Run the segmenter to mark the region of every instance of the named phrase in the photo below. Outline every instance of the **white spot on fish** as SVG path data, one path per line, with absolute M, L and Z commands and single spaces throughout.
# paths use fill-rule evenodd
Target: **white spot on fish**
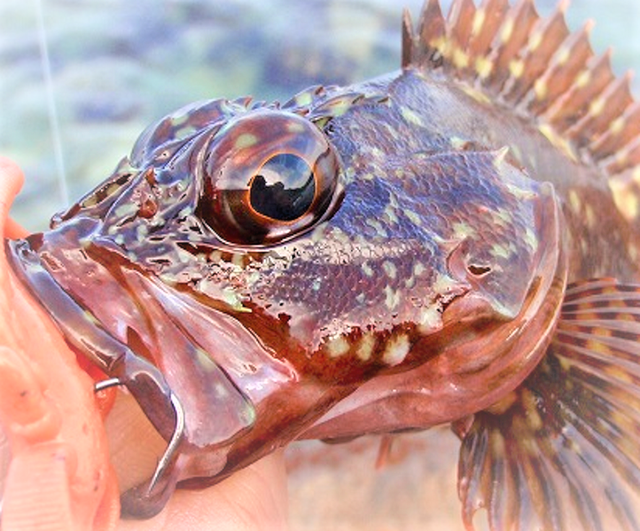
M 356 351 L 356 354 L 359 359 L 364 362 L 368 361 L 370 359 L 374 349 L 376 342 L 375 336 L 370 333 L 366 333 L 361 339 L 358 344 L 358 347 Z
M 373 277 L 374 272 L 370 265 L 366 262 L 364 262 L 361 266 L 361 268 L 363 272 L 366 276 L 370 278 Z
M 387 343 L 382 358 L 383 362 L 391 366 L 395 366 L 403 362 L 410 350 L 410 345 L 408 337 L 405 333 L 392 338 Z
M 385 296 L 385 305 L 388 310 L 392 311 L 396 309 L 399 305 L 401 300 L 401 294 L 399 290 L 395 290 L 388 285 L 384 288 Z
M 407 107 L 401 107 L 400 111 L 404 120 L 420 127 L 424 127 L 424 123 L 421 117 L 413 111 Z
M 336 358 L 341 356 L 345 354 L 349 351 L 350 346 L 348 341 L 342 336 L 337 337 L 332 339 L 328 342 L 326 346 L 326 350 L 328 354 L 331 358 Z
M 391 279 L 396 279 L 397 275 L 397 268 L 396 266 L 393 262 L 386 260 L 383 263 L 383 268 L 387 276 Z

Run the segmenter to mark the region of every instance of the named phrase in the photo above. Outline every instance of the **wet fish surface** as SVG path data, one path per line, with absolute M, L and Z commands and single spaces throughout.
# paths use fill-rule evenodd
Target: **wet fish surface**
M 640 311 L 639 258 L 640 108 L 630 94 L 628 77 L 615 78 L 606 55 L 595 57 L 588 43 L 588 26 L 574 33 L 568 31 L 561 8 L 549 18 L 540 18 L 531 2 L 457 0 L 445 19 L 436 0 L 427 1 L 415 26 L 405 12 L 401 70 L 352 86 L 311 87 L 283 103 L 254 102 L 249 98 L 198 102 L 170 114 L 143 132 L 130 154 L 106 181 L 52 220 L 51 230 L 6 243 L 13 267 L 60 328 L 69 343 L 133 395 L 168 446 L 150 481 L 122 494 L 123 512 L 132 517 L 146 518 L 160 511 L 176 487 L 207 487 L 295 439 L 347 440 L 367 434 L 389 434 L 450 423 L 461 440 L 458 487 L 465 527 L 474 530 L 474 513 L 485 507 L 490 529 L 611 529 L 640 529 L 637 507 L 640 490 Z

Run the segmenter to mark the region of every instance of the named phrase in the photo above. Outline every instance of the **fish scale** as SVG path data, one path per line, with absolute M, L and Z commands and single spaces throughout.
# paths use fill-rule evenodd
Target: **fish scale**
M 461 440 L 459 486 L 464 525 L 474 530 L 474 513 L 486 508 L 489 529 L 640 529 L 636 500 L 640 491 L 640 420 L 629 405 L 640 401 L 637 308 L 640 304 L 638 282 L 640 162 L 638 107 L 629 93 L 629 76 L 614 77 L 607 54 L 596 58 L 588 45 L 589 24 L 572 34 L 564 22 L 564 3 L 548 18 L 539 18 L 532 1 L 454 1 L 446 19 L 437 0 L 427 0 L 416 27 L 404 12 L 401 70 L 350 87 L 310 87 L 283 104 L 238 99 L 194 103 L 150 126 L 108 180 L 54 219 L 51 230 L 6 244 L 14 269 L 58 325 L 71 346 L 130 391 L 168 446 L 151 479 L 122 494 L 123 513 L 143 519 L 161 511 L 176 487 L 207 487 L 295 439 L 346 440 L 366 434 L 389 434 L 450 423 Z

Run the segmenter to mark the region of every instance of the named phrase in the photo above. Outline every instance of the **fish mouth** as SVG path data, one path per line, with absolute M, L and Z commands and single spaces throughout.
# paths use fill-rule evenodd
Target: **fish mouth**
M 536 217 L 542 243 L 519 312 L 515 316 L 494 306 L 493 301 L 479 292 L 470 291 L 452 300 L 442 312 L 442 329 L 426 337 L 413 348 L 424 348 L 428 354 L 425 362 L 405 372 L 380 375 L 367 382 L 329 411 L 299 438 L 306 439 L 344 439 L 371 433 L 382 433 L 425 428 L 460 419 L 491 406 L 516 388 L 538 364 L 551 340 L 558 319 L 567 281 L 568 263 L 562 230 L 562 214 L 553 188 L 549 185 L 542 196 Z

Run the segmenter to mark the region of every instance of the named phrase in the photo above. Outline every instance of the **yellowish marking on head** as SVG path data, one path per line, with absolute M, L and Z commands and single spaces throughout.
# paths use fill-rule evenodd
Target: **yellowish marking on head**
M 368 218 L 367 217 L 366 223 L 374 229 L 379 237 L 384 238 L 388 237 L 388 236 L 387 232 L 379 221 L 374 219 Z
M 141 243 L 147 238 L 148 234 L 148 229 L 147 225 L 139 225 L 136 229 L 136 240 L 140 243 Z
M 243 255 L 239 253 L 233 253 L 231 263 L 235 266 L 239 268 L 243 267 L 244 263 L 244 255 Z
M 410 345 L 408 336 L 405 334 L 401 334 L 391 338 L 387 343 L 382 358 L 383 362 L 391 366 L 395 366 L 403 362 L 410 350 Z
M 406 217 L 415 225 L 419 226 L 422 225 L 422 217 L 413 211 L 408 209 L 403 212 Z
M 366 276 L 370 278 L 373 277 L 374 272 L 370 265 L 366 262 L 364 262 L 361 266 L 361 268 L 363 272 Z
M 376 344 L 376 338 L 372 333 L 368 333 L 363 335 L 359 342 L 357 347 L 356 354 L 359 359 L 364 362 L 368 361 L 371 357 Z
M 313 243 L 318 243 L 324 239 L 326 231 L 327 223 L 323 223 L 319 225 L 312 231 L 311 235 L 311 239 Z
M 424 123 L 421 117 L 413 111 L 407 107 L 403 106 L 400 110 L 401 110 L 401 114 L 405 121 L 411 123 L 420 127 L 424 127 Z
M 462 238 L 460 239 L 466 238 L 472 236 L 476 234 L 476 229 L 467 223 L 465 222 L 455 222 L 452 226 L 454 238 Z
M 510 225 L 513 221 L 513 217 L 510 211 L 503 207 L 499 207 L 498 209 L 492 212 L 494 219 L 495 223 L 502 226 L 506 226 Z
M 326 351 L 331 358 L 336 358 L 344 355 L 349 352 L 350 347 L 349 342 L 343 336 L 339 336 L 332 339 L 327 343 L 326 347 Z
M 397 268 L 396 266 L 393 262 L 386 260 L 383 263 L 383 269 L 388 277 L 393 280 L 396 279 L 397 275 Z
M 90 197 L 81 204 L 86 207 L 90 207 L 94 206 L 98 203 L 98 199 L 96 195 Z
M 242 298 L 233 288 L 229 287 L 224 287 L 221 292 L 222 296 L 222 300 L 231 307 L 234 311 L 246 313 L 251 313 L 251 309 L 244 307 Z
M 501 244 L 494 244 L 490 250 L 490 254 L 495 257 L 498 258 L 508 259 L 512 254 L 509 248 Z
M 418 326 L 418 330 L 421 334 L 428 335 L 442 328 L 442 315 L 438 308 L 438 307 L 432 305 L 422 310 L 419 316 Z
M 537 249 L 539 242 L 538 238 L 535 232 L 528 226 L 525 231 L 524 241 L 533 252 Z
M 384 287 L 385 297 L 385 304 L 386 308 L 390 311 L 395 310 L 399 306 L 401 298 L 401 294 L 399 290 L 395 290 L 388 285 Z
M 243 133 L 238 136 L 235 142 L 235 148 L 239 150 L 249 148 L 257 144 L 258 143 L 258 139 L 256 135 L 249 133 Z
M 494 157 L 492 162 L 495 169 L 499 171 L 501 170 L 505 162 L 505 160 L 509 152 L 509 147 L 504 145 L 503 147 L 494 152 Z
M 303 133 L 304 131 L 304 126 L 303 124 L 296 121 L 290 121 L 286 126 L 287 130 L 292 133 Z
M 385 217 L 387 221 L 388 221 L 392 224 L 397 224 L 398 222 L 398 218 L 396 214 L 396 208 L 392 204 L 388 204 L 385 209 L 384 214 Z
M 451 147 L 455 150 L 460 150 L 464 148 L 467 144 L 467 141 L 463 138 L 456 136 L 450 136 L 449 140 Z

